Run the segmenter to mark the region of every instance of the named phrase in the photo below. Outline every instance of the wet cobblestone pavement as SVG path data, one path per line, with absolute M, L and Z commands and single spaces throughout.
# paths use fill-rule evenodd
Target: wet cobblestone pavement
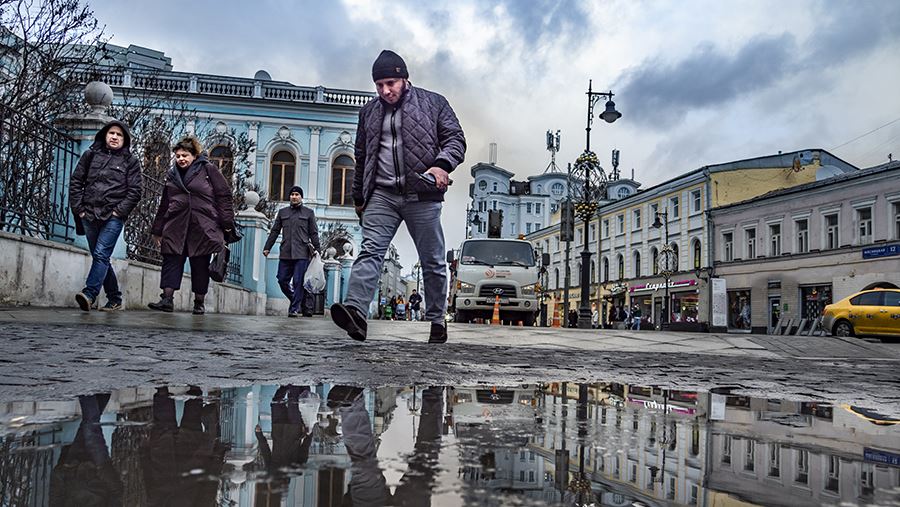
M 373 386 L 425 384 L 439 385 L 540 383 L 554 378 L 575 382 L 606 381 L 704 391 L 725 386 L 740 394 L 866 406 L 889 416 L 900 416 L 900 345 L 830 337 L 786 337 L 500 327 L 450 324 L 450 342 L 442 346 L 426 345 L 427 323 L 370 322 L 370 340 L 361 344 L 353 342 L 323 317 L 308 319 L 214 315 L 161 314 L 148 312 L 84 313 L 69 309 L 0 309 L 4 353 L 0 361 L 0 401 L 59 399 L 125 387 L 170 384 L 222 388 L 272 382 L 306 384 L 329 382 Z

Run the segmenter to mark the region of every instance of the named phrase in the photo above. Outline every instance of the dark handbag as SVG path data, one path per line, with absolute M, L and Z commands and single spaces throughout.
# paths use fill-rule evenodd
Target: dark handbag
M 224 281 L 227 275 L 228 264 L 230 257 L 230 250 L 225 246 L 221 252 L 214 254 L 209 267 L 209 274 L 211 279 L 220 283 Z
M 241 240 L 243 236 L 239 229 L 236 227 L 232 228 L 232 229 L 224 231 L 224 239 L 226 243 L 230 244 L 235 243 Z

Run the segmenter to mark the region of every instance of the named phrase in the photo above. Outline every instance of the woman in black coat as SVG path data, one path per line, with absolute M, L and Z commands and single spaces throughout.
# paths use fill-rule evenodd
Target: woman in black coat
M 180 288 L 186 258 L 190 262 L 192 289 L 195 295 L 193 313 L 199 315 L 205 313 L 204 300 L 210 283 L 209 266 L 212 255 L 222 251 L 225 246 L 224 233 L 235 228 L 232 194 L 231 190 L 217 166 L 210 162 L 201 152 L 201 145 L 194 137 L 185 137 L 173 147 L 175 163 L 168 171 L 160 205 L 152 227 L 152 235 L 159 246 L 163 259 L 160 287 L 163 291 L 160 301 L 147 305 L 154 310 L 172 312 L 174 308 L 173 293 Z

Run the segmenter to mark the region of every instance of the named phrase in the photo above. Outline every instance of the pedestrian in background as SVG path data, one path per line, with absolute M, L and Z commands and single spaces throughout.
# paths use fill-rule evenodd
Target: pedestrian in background
M 140 161 L 130 152 L 131 138 L 127 125 L 115 120 L 108 123 L 97 132 L 93 143 L 80 159 L 70 179 L 69 190 L 69 203 L 75 218 L 77 234 L 85 234 L 92 260 L 84 288 L 74 296 L 81 311 L 91 311 L 102 287 L 106 295 L 107 303 L 100 309 L 104 311 L 122 310 L 122 294 L 110 258 L 124 226 L 125 221 L 140 200 L 142 192 L 142 178 Z
M 396 320 L 407 320 L 406 316 L 406 312 L 407 306 L 405 301 L 402 295 L 400 295 L 397 300 L 396 311 Z
M 642 313 L 641 309 L 639 305 L 635 305 L 632 314 L 632 330 L 640 330 L 642 318 Z
M 424 277 L 426 309 L 425 318 L 431 322 L 429 343 L 446 343 L 447 274 L 444 236 L 440 219 L 443 199 L 449 182 L 449 174 L 463 161 L 466 147 L 464 133 L 452 108 L 442 95 L 411 85 L 405 61 L 393 51 L 381 51 L 372 68 L 372 76 L 378 95 L 360 110 L 355 149 L 356 168 L 352 190 L 355 208 L 361 220 L 363 238 L 360 253 L 353 264 L 346 301 L 332 306 L 331 315 L 335 323 L 356 340 L 365 340 L 367 331 L 365 310 L 376 288 L 386 252 L 401 222 L 405 223 L 417 250 Z
M 411 318 L 413 321 L 417 321 L 421 320 L 421 311 L 420 311 L 422 299 L 421 295 L 417 291 L 416 289 L 413 289 L 411 294 L 409 298 L 409 305 Z
M 217 166 L 209 161 L 202 153 L 202 147 L 196 138 L 189 136 L 180 140 L 173 148 L 175 162 L 166 175 L 166 181 L 158 210 L 151 231 L 163 257 L 160 280 L 161 295 L 159 301 L 148 305 L 153 310 L 168 312 L 174 311 L 174 291 L 180 290 L 185 260 L 189 261 L 191 268 L 191 287 L 194 294 L 193 315 L 205 314 L 204 302 L 210 283 L 209 268 L 211 257 L 225 248 L 225 233 L 233 230 L 235 226 L 231 189 Z
M 303 205 L 303 191 L 301 187 L 293 186 L 289 193 L 290 205 L 279 210 L 263 250 L 263 255 L 267 257 L 280 233 L 283 239 L 280 248 L 277 279 L 282 292 L 289 300 L 288 317 L 297 317 L 301 311 L 304 317 L 312 317 L 312 297 L 307 292 L 304 286 L 304 277 L 311 258 L 321 249 L 315 213 L 312 209 Z

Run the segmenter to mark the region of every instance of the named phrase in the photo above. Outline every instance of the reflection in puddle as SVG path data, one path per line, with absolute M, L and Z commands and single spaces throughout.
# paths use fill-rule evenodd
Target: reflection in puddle
M 437 505 L 758 505 L 900 504 L 900 424 L 863 408 L 682 391 L 611 383 L 584 384 L 550 383 L 516 386 L 363 388 L 331 385 L 303 386 L 260 385 L 207 391 L 186 387 L 124 389 L 65 402 L 29 402 L 0 404 L 0 502 L 4 505 L 225 505 L 248 506 Z

